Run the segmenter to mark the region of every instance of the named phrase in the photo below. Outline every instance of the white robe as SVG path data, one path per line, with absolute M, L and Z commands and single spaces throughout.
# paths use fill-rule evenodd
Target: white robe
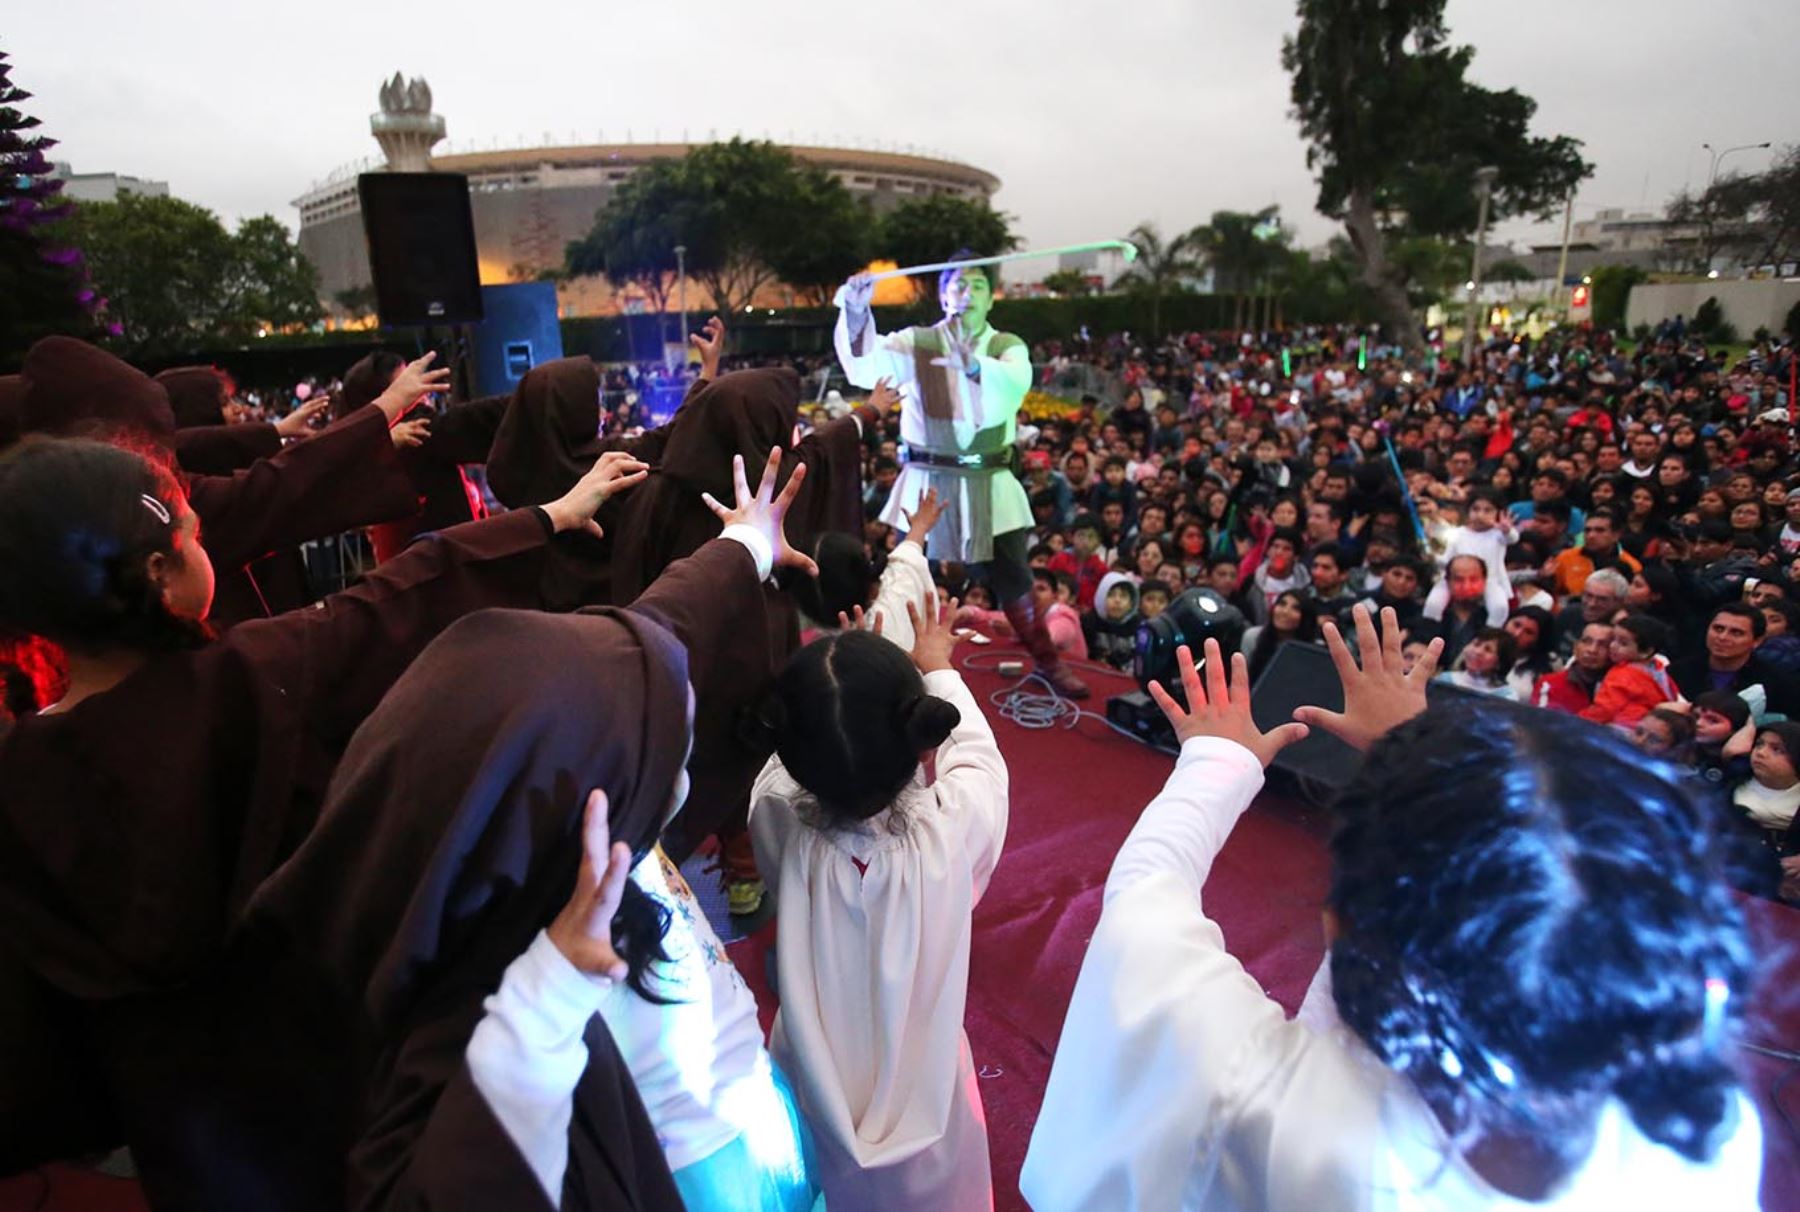
M 872 606 L 865 614 L 866 625 L 872 629 L 876 615 L 881 617 L 882 635 L 906 652 L 911 652 L 915 638 L 912 622 L 906 608 L 909 601 L 922 615 L 936 591 L 925 555 L 918 542 L 907 541 L 899 544 L 890 553 Z
M 1452 1151 L 1438 1122 L 1406 1079 L 1384 1068 L 1350 1031 L 1317 1010 L 1291 1022 L 1227 950 L 1219 927 L 1203 911 L 1202 889 L 1215 856 L 1264 780 L 1259 762 L 1233 741 L 1189 739 L 1164 790 L 1146 809 L 1115 860 L 1104 894 L 1104 906 L 1071 1002 L 1020 1182 L 1024 1195 L 1037 1212 L 1066 1209 L 1309 1212 L 1433 1209 L 1587 1210 L 1701 1208 L 1713 1212 L 1757 1206 L 1762 1149 L 1756 1107 L 1740 1092 L 1737 1129 L 1711 1165 L 1696 1164 L 1642 1136 L 1616 1101 L 1604 1107 L 1589 1160 L 1553 1200 L 1529 1204 L 1498 1193 Z
M 924 1208 L 959 1211 L 992 1207 L 989 1155 L 976 1075 L 963 1025 L 974 909 L 1001 854 L 1008 815 L 1008 770 L 980 708 L 955 671 L 940 671 L 925 677 L 926 690 L 958 707 L 962 720 L 937 753 L 936 781 L 928 787 L 917 777 L 892 807 L 857 831 L 822 832 L 805 822 L 811 799 L 775 758 L 762 770 L 752 794 L 750 824 L 758 863 L 776 896 L 778 989 L 781 1000 L 770 1047 L 795 1087 L 814 1134 L 827 1206 L 835 1212 Z M 887 829 L 890 812 L 908 818 L 903 835 Z
M 1016 343 L 995 358 L 990 352 L 1001 335 L 990 326 L 976 342 L 981 374 L 977 382 L 946 368 L 930 368 L 944 376 L 946 388 L 956 405 L 952 422 L 959 449 L 965 449 L 980 431 L 1004 424 L 1006 445 L 1016 441 L 1017 414 L 1033 381 L 1028 347 Z M 914 351 L 915 328 L 884 335 L 876 331 L 872 318 L 854 346 L 841 310 L 834 333 L 836 352 L 849 382 L 868 390 L 885 376 L 902 396 L 900 438 L 910 448 L 931 449 Z M 991 536 L 1033 526 L 1029 500 L 1016 475 L 1004 472 L 958 476 L 962 492 L 984 488 L 990 497 L 992 524 Z M 891 527 L 904 528 L 904 514 L 915 512 L 918 501 L 933 480 L 921 465 L 904 466 L 880 518 Z M 954 509 L 956 517 L 980 516 L 965 501 L 945 500 L 946 514 Z M 960 553 L 945 548 L 937 552 L 941 559 L 972 559 L 967 549 Z M 948 476 L 935 477 L 943 494 Z

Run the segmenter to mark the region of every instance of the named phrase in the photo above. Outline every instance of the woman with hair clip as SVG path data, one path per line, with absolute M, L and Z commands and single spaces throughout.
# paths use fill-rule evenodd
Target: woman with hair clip
M 213 566 L 183 488 L 162 461 L 95 440 L 32 438 L 0 456 L 0 629 L 45 637 L 67 654 L 69 685 L 61 701 L 16 722 L 0 746 L 0 1029 L 0 1134 L 0 1165 L 34 1163 L 84 1145 L 111 1146 L 127 1131 L 147 1141 L 168 1129 L 156 1108 L 132 1104 L 123 1091 L 163 1053 L 157 1014 L 139 1012 L 141 997 L 194 979 L 217 961 L 226 934 L 259 883 L 290 854 L 312 826 L 333 768 L 350 735 L 424 646 L 454 620 L 485 605 L 536 606 L 561 533 L 587 528 L 604 498 L 640 482 L 647 470 L 624 455 L 607 455 L 564 497 L 547 505 L 443 531 L 315 608 L 243 625 L 216 639 L 205 622 L 214 585 Z M 151 1183 L 157 1154 L 148 1146 L 138 1153 Z
M 1344 712 L 1302 707 L 1297 721 L 1264 733 L 1252 719 L 1242 658 L 1228 676 L 1215 641 L 1207 641 L 1204 682 L 1185 649 L 1180 658 L 1185 707 L 1160 686 L 1152 690 L 1182 742 L 1175 771 L 1119 851 L 1064 1027 L 1020 1185 L 1034 1209 L 1268 1209 L 1755 1208 L 1762 1141 L 1757 1112 L 1729 1065 L 1751 988 L 1752 956 L 1741 912 L 1721 874 L 1727 845 L 1701 787 L 1616 734 L 1506 701 L 1457 697 L 1425 707 L 1441 639 L 1405 674 L 1397 618 L 1383 610 L 1381 636 L 1361 606 L 1354 611 L 1362 668 L 1329 622 L 1326 639 L 1344 684 Z M 1263 768 L 1312 725 L 1365 752 L 1362 767 L 1340 798 L 1325 919 L 1334 1021 L 1318 1028 L 1290 1019 L 1231 955 L 1205 904 L 1206 875 L 1263 780 Z

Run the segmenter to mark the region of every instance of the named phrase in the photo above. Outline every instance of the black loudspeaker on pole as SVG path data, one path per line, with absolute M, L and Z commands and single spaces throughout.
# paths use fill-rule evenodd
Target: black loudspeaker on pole
M 459 174 L 378 172 L 359 175 L 358 191 L 380 324 L 384 327 L 451 325 L 479 322 L 484 315 L 467 178 Z

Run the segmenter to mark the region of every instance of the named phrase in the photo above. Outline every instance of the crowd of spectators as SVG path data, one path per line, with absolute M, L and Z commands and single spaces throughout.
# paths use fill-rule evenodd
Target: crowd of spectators
M 1046 393 L 1093 386 L 1074 408 L 1037 407 L 1020 425 L 1020 468 L 1037 524 L 1030 539 L 1037 594 L 1065 606 L 1051 626 L 1066 656 L 1130 667 L 1136 629 L 1188 589 L 1210 588 L 1245 616 L 1244 650 L 1256 675 L 1282 643 L 1318 641 L 1326 621 L 1345 630 L 1354 604 L 1395 608 L 1414 653 L 1436 636 L 1445 640 L 1442 681 L 1618 727 L 1648 751 L 1677 751 L 1726 787 L 1787 863 L 1789 892 L 1800 886 L 1798 743 L 1800 688 L 1800 495 L 1788 402 L 1794 346 L 1768 341 L 1734 357 L 1669 332 L 1634 345 L 1582 329 L 1486 343 L 1469 366 L 1440 351 L 1422 367 L 1353 329 L 1319 328 L 1280 334 L 1184 334 L 1141 345 L 1127 336 L 1041 345 L 1033 357 Z M 902 457 L 891 423 L 872 440 L 865 483 L 869 547 L 878 551 L 897 539 L 876 519 Z M 964 568 L 938 565 L 941 590 L 979 608 L 989 603 Z

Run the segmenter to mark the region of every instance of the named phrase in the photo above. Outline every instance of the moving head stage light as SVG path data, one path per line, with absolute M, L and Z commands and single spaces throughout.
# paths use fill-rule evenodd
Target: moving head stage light
M 1116 725 L 1154 746 L 1173 746 L 1173 731 L 1146 691 L 1151 681 L 1160 682 L 1185 706 L 1185 692 L 1180 683 L 1175 650 L 1184 645 L 1190 648 L 1198 665 L 1203 665 L 1202 645 L 1207 638 L 1216 639 L 1227 659 L 1239 649 L 1247 624 L 1242 612 L 1212 589 L 1196 588 L 1183 592 L 1157 618 L 1141 624 L 1136 637 L 1133 671 L 1140 690 L 1108 699 L 1106 716 Z

